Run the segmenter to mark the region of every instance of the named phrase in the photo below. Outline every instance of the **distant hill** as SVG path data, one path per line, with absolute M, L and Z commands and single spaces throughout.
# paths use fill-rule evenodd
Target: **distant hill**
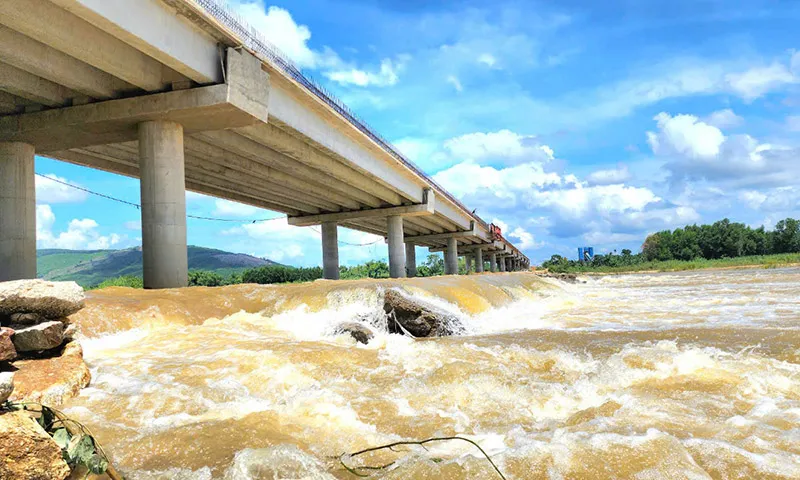
M 98 284 L 107 279 L 125 275 L 142 276 L 142 254 L 141 247 L 120 250 L 81 250 L 41 249 L 37 251 L 37 265 L 39 277 L 50 280 L 70 280 L 75 281 L 85 287 L 90 287 Z M 220 250 L 194 246 L 188 246 L 188 261 L 190 270 L 207 270 L 225 276 L 254 267 L 277 264 L 276 262 L 247 255 L 227 252 Z

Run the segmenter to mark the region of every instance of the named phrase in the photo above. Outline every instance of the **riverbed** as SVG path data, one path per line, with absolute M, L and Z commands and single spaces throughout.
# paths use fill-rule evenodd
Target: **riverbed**
M 312 285 L 240 286 L 160 292 L 111 289 L 92 294 L 76 321 L 82 327 L 85 356 L 93 375 L 92 385 L 64 407 L 67 413 L 88 425 L 111 455 L 114 465 L 130 479 L 357 479 L 341 465 L 341 454 L 400 440 L 457 435 L 478 442 L 508 479 L 693 479 L 720 478 L 800 479 L 800 268 L 607 276 L 572 285 L 523 273 L 390 281 L 316 282 Z M 364 472 L 385 479 L 499 479 L 487 460 L 468 442 L 448 441 L 344 460 L 350 466 L 394 463 L 384 470 Z M 421 340 L 386 333 L 381 308 L 382 292 L 393 287 L 453 312 L 468 331 L 460 336 Z M 331 333 L 341 321 L 359 321 L 376 331 L 369 345 L 357 344 L 350 336 Z

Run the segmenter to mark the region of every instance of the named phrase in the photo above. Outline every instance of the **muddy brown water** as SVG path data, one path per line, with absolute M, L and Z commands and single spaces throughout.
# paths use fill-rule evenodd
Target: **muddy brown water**
M 110 289 L 90 294 L 89 306 L 77 316 L 94 382 L 64 409 L 91 427 L 122 472 L 130 479 L 357 479 L 340 466 L 337 455 L 397 440 L 458 435 L 477 441 L 510 479 L 800 479 L 800 268 L 611 276 L 571 286 L 527 274 L 504 274 L 395 281 L 319 282 L 309 285 L 231 287 L 157 292 Z M 373 465 L 395 461 L 393 468 L 372 475 L 389 479 L 496 479 L 487 461 L 465 442 L 444 442 L 427 447 L 380 453 L 362 459 Z M 422 341 L 380 332 L 380 294 L 384 288 L 398 288 L 458 313 L 470 334 Z M 331 335 L 334 325 L 354 318 L 374 325 L 379 331 L 370 345 L 357 345 L 349 337 Z

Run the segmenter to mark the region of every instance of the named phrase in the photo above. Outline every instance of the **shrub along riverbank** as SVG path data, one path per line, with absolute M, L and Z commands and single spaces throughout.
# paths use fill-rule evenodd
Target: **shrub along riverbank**
M 580 262 L 568 259 L 556 254 L 541 265 L 550 271 L 564 273 L 598 272 L 605 273 L 648 271 L 669 271 L 750 266 L 761 266 L 771 267 L 800 263 L 800 221 L 790 218 L 778 222 L 773 230 L 768 231 L 763 226 L 755 229 L 741 223 L 735 223 L 725 219 L 710 225 L 695 225 L 655 233 L 647 237 L 643 244 L 641 253 L 633 254 L 628 248 L 617 254 L 597 255 L 590 262 Z
M 227 276 L 208 271 L 195 270 L 189 272 L 189 286 L 219 286 L 246 283 L 271 284 L 308 282 L 322 278 L 322 269 L 318 267 L 307 268 L 278 265 L 269 265 L 249 269 L 239 274 L 235 273 Z M 340 279 L 379 278 L 389 278 L 389 268 L 387 263 L 383 261 L 370 261 L 363 264 L 349 267 L 345 266 L 340 267 Z M 429 255 L 425 263 L 418 266 L 417 275 L 423 277 L 442 275 L 444 271 L 444 262 L 442 257 L 438 255 Z M 133 276 L 123 276 L 109 279 L 89 289 L 97 289 L 118 286 L 122 287 L 143 288 L 143 282 L 141 277 Z M 458 264 L 462 274 L 466 271 L 463 257 Z

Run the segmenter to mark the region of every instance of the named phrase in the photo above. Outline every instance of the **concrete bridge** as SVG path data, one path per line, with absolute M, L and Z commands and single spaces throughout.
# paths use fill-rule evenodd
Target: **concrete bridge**
M 528 267 L 530 262 L 521 252 L 405 158 L 325 90 L 301 74 L 297 68 L 217 0 L 0 0 L 0 280 L 36 277 L 34 154 L 140 179 L 144 278 L 146 288 L 178 287 L 187 285 L 186 189 L 287 214 L 293 226 L 321 225 L 324 277 L 338 279 L 338 225 L 386 237 L 391 276 L 400 277 L 416 274 L 415 244 L 445 252 L 447 273 L 456 274 L 459 254 L 475 260 L 475 270 L 509 271 Z

